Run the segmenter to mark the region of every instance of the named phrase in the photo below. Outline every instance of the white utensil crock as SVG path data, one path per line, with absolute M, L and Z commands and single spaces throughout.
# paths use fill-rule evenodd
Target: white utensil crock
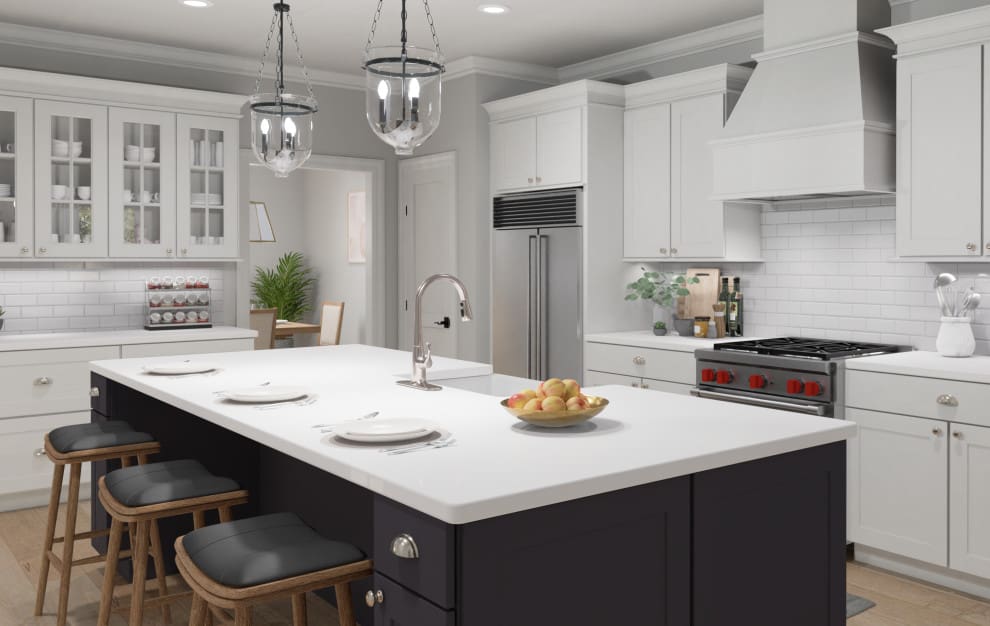
M 969 317 L 941 317 L 941 323 L 936 342 L 936 349 L 944 357 L 969 357 L 975 352 L 975 340 L 971 326 L 971 321 Z

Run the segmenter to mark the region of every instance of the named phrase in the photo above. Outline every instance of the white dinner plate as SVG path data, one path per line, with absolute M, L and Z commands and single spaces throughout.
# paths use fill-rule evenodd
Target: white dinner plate
M 427 436 L 436 429 L 433 425 L 421 419 L 396 418 L 392 419 L 370 420 L 356 422 L 342 426 L 336 429 L 336 435 L 344 439 L 361 442 L 384 443 L 417 439 Z
M 225 391 L 222 395 L 225 399 L 235 402 L 244 403 L 265 403 L 284 402 L 304 398 L 309 394 L 308 390 L 302 387 L 294 386 L 268 386 L 264 387 L 252 387 Z
M 163 375 L 182 375 L 211 372 L 219 368 L 217 365 L 206 362 L 191 362 L 179 361 L 177 362 L 168 362 L 145 366 L 143 367 L 143 371 L 150 374 Z

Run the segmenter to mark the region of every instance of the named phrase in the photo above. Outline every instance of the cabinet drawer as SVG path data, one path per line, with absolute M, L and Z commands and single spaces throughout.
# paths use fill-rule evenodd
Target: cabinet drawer
M 125 345 L 121 347 L 121 358 L 130 358 L 164 356 L 172 356 L 192 354 L 204 354 L 254 350 L 254 339 L 229 339 L 224 340 L 190 341 L 183 342 Z
M 588 387 L 610 385 L 619 385 L 637 387 L 641 386 L 642 382 L 641 378 L 633 376 L 626 376 L 604 372 L 586 370 L 584 378 L 583 387 Z
M 48 488 L 51 484 L 53 467 L 43 452 L 45 434 L 55 428 L 72 424 L 87 423 L 91 420 L 88 411 L 56 415 L 42 415 L 31 417 L 0 420 L 0 495 L 4 495 Z M 83 482 L 89 482 L 89 464 L 83 464 Z
M 454 570 L 455 544 L 454 527 L 382 497 L 376 497 L 374 504 L 374 557 L 375 568 L 416 593 L 445 608 L 455 607 Z M 418 548 L 419 557 L 414 559 L 400 557 L 392 553 L 392 540 L 404 534 L 412 538 Z
M 375 573 L 374 578 L 374 587 L 376 594 L 380 594 L 380 602 L 376 602 L 375 615 L 375 623 L 390 626 L 454 626 L 456 622 L 454 612 L 443 609 L 422 598 L 381 574 Z
M 119 358 L 118 347 L 94 348 L 57 350 L 46 350 L 6 353 L 0 361 L 0 379 L 4 393 L 0 395 L 0 418 L 63 413 L 88 410 L 90 403 L 90 372 L 88 361 Z M 8 360 L 13 354 L 23 358 L 20 362 Z
M 585 349 L 585 364 L 588 369 L 598 371 L 690 385 L 695 384 L 695 361 L 693 353 L 651 349 L 588 342 Z
M 846 405 L 850 407 L 962 423 L 990 426 L 990 385 L 957 381 L 861 371 L 846 370 Z

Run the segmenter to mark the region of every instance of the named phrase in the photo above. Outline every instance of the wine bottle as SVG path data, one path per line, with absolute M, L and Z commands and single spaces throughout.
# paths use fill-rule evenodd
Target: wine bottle
M 726 309 L 727 321 L 727 335 L 731 337 L 738 336 L 737 326 L 738 320 L 738 304 L 735 291 L 730 291 Z
M 735 332 L 735 336 L 741 337 L 744 336 L 744 307 L 743 294 L 740 290 L 740 277 L 735 277 L 733 283 L 733 297 L 735 305 L 734 314 L 735 312 L 735 320 L 734 324 Z

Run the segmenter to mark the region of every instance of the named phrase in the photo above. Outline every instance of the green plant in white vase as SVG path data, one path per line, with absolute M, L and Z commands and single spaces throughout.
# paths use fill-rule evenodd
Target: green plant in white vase
M 641 268 L 644 274 L 636 281 L 627 285 L 628 293 L 624 300 L 631 301 L 641 300 L 653 302 L 662 314 L 669 319 L 672 318 L 672 310 L 677 298 L 691 295 L 687 285 L 700 283 L 698 277 L 689 277 L 667 273 L 660 273 Z M 658 320 L 662 322 L 666 328 L 666 320 Z

